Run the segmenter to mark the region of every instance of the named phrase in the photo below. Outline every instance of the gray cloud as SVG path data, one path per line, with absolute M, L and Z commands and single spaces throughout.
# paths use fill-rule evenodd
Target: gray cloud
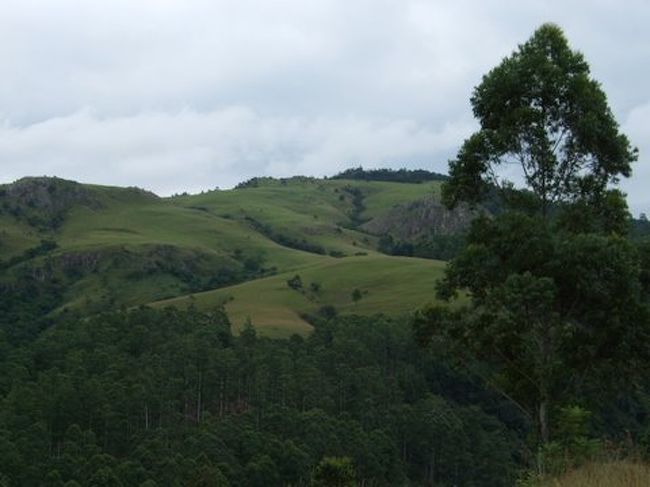
M 648 180 L 650 99 L 645 86 L 650 5 L 642 1 L 627 2 L 624 8 L 612 1 L 490 2 L 405 0 L 262 1 L 168 0 L 127 1 L 7 0 L 0 5 L 0 59 L 4 60 L 0 89 L 0 179 L 3 183 L 28 174 L 47 174 L 94 182 L 145 186 L 164 194 L 228 186 L 253 175 L 330 174 L 351 164 L 421 166 L 441 171 L 474 126 L 468 99 L 482 75 L 529 36 L 542 21 L 559 22 L 574 47 L 583 51 L 609 96 L 612 110 L 642 154 L 634 179 L 623 184 L 635 212 L 650 210 L 642 182 Z
M 439 171 L 445 171 L 445 165 L 427 159 L 433 153 L 453 154 L 458 141 L 471 132 L 473 125 L 464 122 L 448 123 L 440 127 L 420 125 L 412 120 L 369 119 L 352 116 L 335 118 L 264 117 L 250 108 L 234 106 L 211 112 L 199 112 L 187 109 L 173 114 L 166 112 L 148 112 L 131 116 L 102 118 L 88 108 L 69 116 L 51 119 L 24 127 L 3 126 L 0 130 L 0 153 L 12 162 L 6 175 L 10 181 L 24 174 L 53 175 L 87 181 L 106 181 L 116 184 L 145 186 L 163 194 L 184 190 L 195 191 L 216 185 L 231 186 L 245 178 L 263 175 L 286 176 L 297 174 L 326 175 L 367 159 L 371 166 L 381 166 L 396 161 L 410 167 L 424 161 Z

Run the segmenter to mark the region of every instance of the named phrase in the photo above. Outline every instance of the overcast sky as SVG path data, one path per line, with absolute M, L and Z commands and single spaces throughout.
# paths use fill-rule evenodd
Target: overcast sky
M 618 122 L 641 154 L 632 179 L 623 183 L 634 213 L 650 212 L 650 92 L 647 78 L 650 68 L 650 1 L 564 1 L 271 0 L 0 0 L 0 182 L 9 182 L 26 175 L 53 175 L 85 182 L 146 187 L 162 195 L 229 187 L 252 176 L 331 175 L 354 164 L 369 167 L 414 167 L 446 173 L 447 161 L 475 128 L 468 99 L 481 76 L 528 38 L 539 25 L 550 20 L 562 26 L 573 48 L 582 51 L 606 93 Z

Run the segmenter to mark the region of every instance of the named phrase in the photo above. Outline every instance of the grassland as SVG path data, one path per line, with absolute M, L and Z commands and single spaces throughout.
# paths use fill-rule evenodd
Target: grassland
M 37 245 L 40 239 L 36 230 L 21 222 L 17 222 L 9 216 L 0 214 L 0 255 L 4 258 L 10 258 L 20 254 Z
M 265 334 L 275 335 L 310 332 L 311 327 L 303 318 L 303 314 L 316 314 L 323 305 L 332 305 L 342 314 L 371 314 L 379 312 L 394 315 L 408 312 L 433 300 L 435 282 L 441 275 L 445 263 L 438 261 L 411 258 L 375 255 L 334 259 L 298 270 L 248 282 L 238 285 L 155 303 L 156 306 L 174 305 L 183 307 L 191 304 L 202 309 L 224 304 L 236 330 L 248 319 Z M 292 289 L 286 282 L 296 275 L 300 276 L 302 288 Z M 352 296 L 356 288 L 362 295 L 356 302 Z
M 310 326 L 302 316 L 317 312 L 322 305 L 333 305 L 340 313 L 403 313 L 431 300 L 435 280 L 439 277 L 444 263 L 428 260 L 391 257 L 376 252 L 378 237 L 359 230 L 358 223 L 380 216 L 395 206 L 440 193 L 438 181 L 422 184 L 294 178 L 287 180 L 262 180 L 253 187 L 163 198 L 138 189 L 76 184 L 68 181 L 36 178 L 22 181 L 22 199 L 41 194 L 13 213 L 0 210 L 0 259 L 6 261 L 36 246 L 43 239 L 55 241 L 58 247 L 47 254 L 21 263 L 21 268 L 48 267 L 50 274 L 67 283 L 61 308 L 93 305 L 97 308 L 145 303 L 209 306 L 224 303 L 237 327 L 249 316 L 255 325 L 272 335 L 309 332 Z M 65 209 L 55 208 L 63 216 L 60 223 L 51 228 L 35 225 L 29 221 L 44 222 L 53 210 L 52 195 L 68 195 Z M 301 291 L 291 290 L 285 281 L 298 273 L 305 284 Z M 1 187 L 2 208 L 14 209 L 19 203 L 6 201 L 9 186 Z M 227 274 L 235 281 L 247 280 L 239 285 L 229 285 L 222 277 Z M 356 303 L 350 296 L 358 288 L 363 296 Z M 309 288 L 312 282 L 321 287 L 317 292 Z M 16 269 L 2 278 L 21 274 Z M 251 260 L 260 268 L 249 269 Z M 74 196 L 79 194 L 80 202 L 75 205 Z

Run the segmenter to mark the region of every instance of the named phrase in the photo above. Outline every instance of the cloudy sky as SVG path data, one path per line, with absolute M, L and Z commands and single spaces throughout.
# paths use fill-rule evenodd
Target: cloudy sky
M 355 164 L 367 167 L 417 167 L 443 172 L 465 137 L 475 129 L 468 98 L 481 76 L 530 36 L 541 23 L 551 21 L 562 26 L 573 47 L 583 52 L 607 94 L 616 118 L 641 154 L 632 179 L 624 183 L 634 213 L 650 211 L 650 92 L 647 79 L 650 69 L 650 4 L 646 1 L 593 1 L 291 0 L 0 0 L 0 182 L 9 182 L 26 175 L 54 175 L 86 182 L 146 187 L 160 194 L 228 187 L 252 176 L 329 175 Z

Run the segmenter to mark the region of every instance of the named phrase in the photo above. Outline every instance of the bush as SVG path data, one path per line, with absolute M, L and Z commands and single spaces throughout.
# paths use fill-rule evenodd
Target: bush
M 351 459 L 347 457 L 324 457 L 315 469 L 313 475 L 313 485 L 326 487 L 351 487 L 356 485 L 355 476 L 355 470 Z
M 297 290 L 301 290 L 303 286 L 302 281 L 300 276 L 296 274 L 295 276 L 290 279 L 287 280 L 287 285 L 292 289 Z
M 338 313 L 338 312 L 335 306 L 331 305 L 324 305 L 319 308 L 318 313 L 321 316 L 326 319 L 332 319 L 336 317 Z

